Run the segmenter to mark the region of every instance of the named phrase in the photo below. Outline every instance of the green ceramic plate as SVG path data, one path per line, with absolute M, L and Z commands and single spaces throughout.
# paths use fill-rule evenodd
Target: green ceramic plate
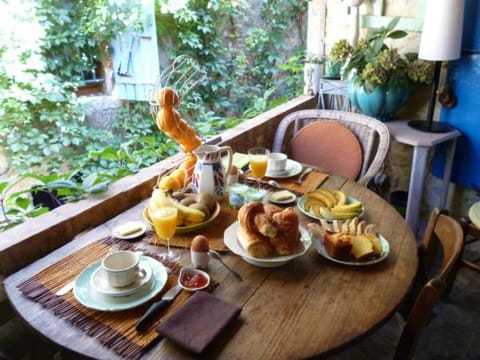
M 73 292 L 76 299 L 83 305 L 88 308 L 101 311 L 121 311 L 136 307 L 150 300 L 163 289 L 167 281 L 168 275 L 164 266 L 156 260 L 147 256 L 140 256 L 140 262 L 145 266 L 149 266 L 152 271 L 152 278 L 149 283 L 139 289 L 139 291 L 127 296 L 116 297 L 105 295 L 95 290 L 91 284 L 91 278 L 96 270 L 101 266 L 101 260 L 93 263 L 86 267 L 77 278 L 74 285 Z

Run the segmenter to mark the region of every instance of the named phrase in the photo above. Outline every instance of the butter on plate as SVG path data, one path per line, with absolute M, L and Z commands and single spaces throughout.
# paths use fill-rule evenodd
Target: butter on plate
M 130 221 L 118 226 L 114 228 L 114 233 L 119 235 L 122 236 L 127 236 L 143 231 L 145 227 L 142 223 L 135 221 Z
M 274 203 L 288 203 L 292 202 L 296 199 L 296 195 L 291 192 L 287 190 L 283 190 L 272 193 L 271 196 L 270 194 L 269 200 Z

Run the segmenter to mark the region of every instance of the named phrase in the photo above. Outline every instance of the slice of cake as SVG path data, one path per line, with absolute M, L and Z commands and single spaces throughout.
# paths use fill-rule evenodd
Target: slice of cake
M 336 232 L 325 231 L 324 236 L 324 246 L 327 253 L 332 257 L 336 259 L 343 260 L 351 260 L 352 258 L 351 249 L 352 251 L 352 245 L 349 233 L 345 232 Z
M 351 237 L 352 249 L 351 251 L 356 260 L 360 261 L 364 261 L 377 256 L 381 253 L 382 249 L 380 241 L 378 237 L 373 234 L 369 233 L 362 233 Z

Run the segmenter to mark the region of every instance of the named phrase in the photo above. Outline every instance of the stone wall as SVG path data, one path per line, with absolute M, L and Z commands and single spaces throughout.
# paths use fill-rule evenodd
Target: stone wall
M 349 36 L 351 21 L 347 4 L 351 1 L 337 0 L 313 0 L 312 4 L 315 9 L 311 11 L 318 17 L 316 28 L 317 32 L 323 31 L 324 36 L 314 41 L 314 48 L 321 49 L 327 54 L 331 46 L 338 40 Z M 389 180 L 388 191 L 407 191 L 409 183 L 413 150 L 411 146 L 397 143 L 393 141 L 387 158 L 385 170 Z M 451 183 L 447 200 L 446 208 L 457 218 L 467 215 L 468 209 L 472 203 L 480 200 L 479 196 L 474 192 Z M 426 87 L 419 90 L 396 114 L 397 119 L 425 119 L 430 95 L 430 88 Z M 442 179 L 436 177 L 427 172 L 421 214 L 422 220 L 426 220 L 433 207 L 437 206 L 440 199 L 440 190 Z M 418 0 L 405 0 L 401 2 L 390 0 L 384 0 L 384 16 L 398 16 L 410 18 L 418 17 Z M 420 32 L 411 31 L 405 39 L 395 40 L 395 46 L 402 52 L 418 52 L 421 34 Z M 373 6 L 378 2 L 366 1 L 359 8 L 361 15 L 373 13 Z M 434 118 L 438 119 L 441 109 L 437 102 Z M 360 37 L 365 35 L 368 29 L 360 28 Z M 434 151 L 431 150 L 428 165 L 429 169 Z M 438 88 L 442 89 L 443 78 Z

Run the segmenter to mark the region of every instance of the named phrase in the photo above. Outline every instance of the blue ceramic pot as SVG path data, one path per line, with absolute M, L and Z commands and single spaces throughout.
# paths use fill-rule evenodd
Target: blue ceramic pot
M 372 90 L 366 89 L 364 85 L 355 85 L 354 79 L 349 83 L 348 92 L 348 96 L 351 103 L 364 114 L 378 119 L 382 121 L 387 121 L 391 119 L 392 114 L 398 110 L 407 100 L 411 96 L 411 91 L 410 87 L 398 83 L 385 85 L 386 86 L 375 86 Z
M 339 62 L 334 62 L 330 60 L 326 61 L 324 69 L 324 76 L 325 78 L 334 79 L 340 79 L 341 63 Z

